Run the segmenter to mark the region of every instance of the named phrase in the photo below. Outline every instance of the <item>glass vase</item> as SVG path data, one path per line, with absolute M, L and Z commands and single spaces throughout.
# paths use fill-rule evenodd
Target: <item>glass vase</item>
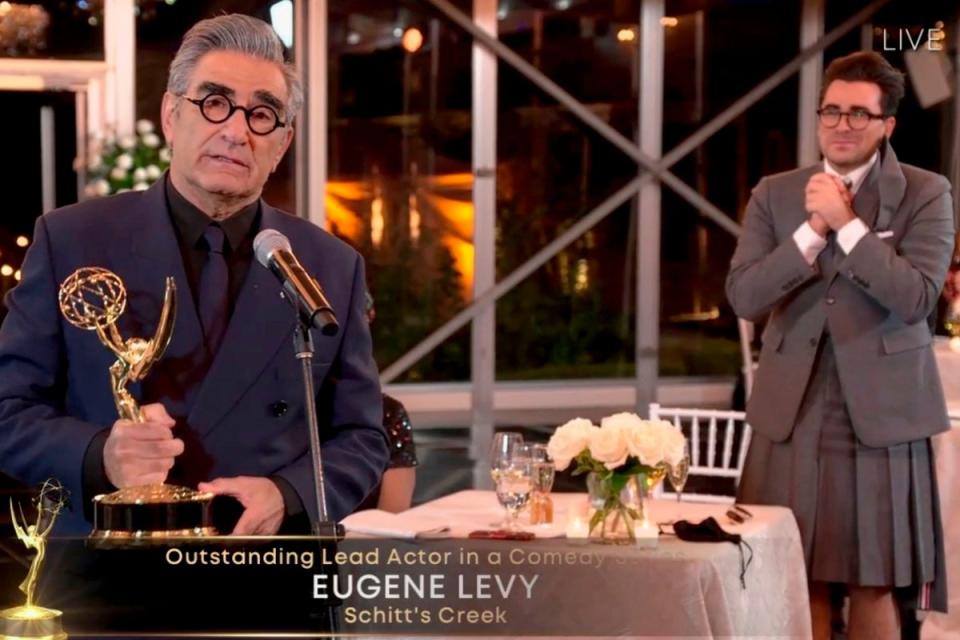
M 613 474 L 606 476 L 590 472 L 587 477 L 587 487 L 592 514 L 589 524 L 590 529 L 589 536 L 592 541 L 607 544 L 632 544 L 635 540 L 635 529 L 644 521 L 644 500 L 647 496 L 648 484 L 642 474 L 631 474 L 625 478 Z

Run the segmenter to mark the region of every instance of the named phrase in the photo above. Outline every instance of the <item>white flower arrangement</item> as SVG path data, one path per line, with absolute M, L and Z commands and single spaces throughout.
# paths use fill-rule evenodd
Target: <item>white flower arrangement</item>
M 117 193 L 145 190 L 162 175 L 169 166 L 171 157 L 170 150 L 155 131 L 154 125 L 150 120 L 142 119 L 136 122 L 136 135 L 125 135 L 118 138 L 109 135 L 92 143 L 86 163 L 87 183 L 83 195 L 88 198 L 105 196 Z
M 587 485 L 593 499 L 593 493 L 598 494 L 598 503 L 588 525 L 591 535 L 599 526 L 602 539 L 609 535 L 616 537 L 622 524 L 627 540 L 635 540 L 634 523 L 643 519 L 642 498 L 638 508 L 628 506 L 621 498 L 621 493 L 630 481 L 642 476 L 644 486 L 651 487 L 671 469 L 683 463 L 686 456 L 686 440 L 681 431 L 668 422 L 645 420 L 635 414 L 624 412 L 603 418 L 599 427 L 584 418 L 576 418 L 557 428 L 548 443 L 547 449 L 556 469 L 563 472 L 574 461 L 576 465 L 573 475 L 589 473 Z
M 673 466 L 681 463 L 685 455 L 685 436 L 669 422 L 644 420 L 635 414 L 624 412 L 603 418 L 599 427 L 584 418 L 577 418 L 566 423 L 557 429 L 548 443 L 548 451 L 559 471 L 564 470 L 575 460 L 580 471 L 639 473 L 662 465 Z

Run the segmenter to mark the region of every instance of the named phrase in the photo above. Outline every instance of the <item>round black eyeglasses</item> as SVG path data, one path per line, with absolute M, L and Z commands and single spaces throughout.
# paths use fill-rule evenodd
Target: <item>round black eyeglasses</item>
M 250 108 L 245 107 L 235 104 L 223 94 L 211 93 L 200 99 L 196 99 L 185 96 L 181 96 L 198 107 L 204 118 L 210 122 L 216 124 L 223 123 L 233 116 L 234 112 L 238 110 L 243 112 L 249 128 L 256 135 L 268 135 L 278 128 L 286 126 L 274 109 L 265 105 L 260 105 Z

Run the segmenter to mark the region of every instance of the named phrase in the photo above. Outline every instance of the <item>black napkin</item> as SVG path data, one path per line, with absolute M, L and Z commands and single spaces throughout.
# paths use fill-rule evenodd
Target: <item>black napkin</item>
M 692 523 L 686 520 L 676 521 L 673 525 L 674 532 L 680 540 L 692 542 L 729 542 L 737 545 L 740 553 L 740 579 L 742 588 L 746 589 L 745 580 L 746 571 L 753 559 L 753 552 L 751 546 L 743 540 L 741 535 L 725 531 L 713 517 L 709 517 L 698 523 Z M 744 561 L 744 546 L 750 553 L 749 558 Z

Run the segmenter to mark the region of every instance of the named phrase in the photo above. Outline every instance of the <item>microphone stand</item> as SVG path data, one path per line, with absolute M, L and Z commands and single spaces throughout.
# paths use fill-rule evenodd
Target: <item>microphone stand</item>
M 300 361 L 303 380 L 306 413 L 310 439 L 311 457 L 316 488 L 315 496 L 318 517 L 312 524 L 313 535 L 320 537 L 339 539 L 343 537 L 343 526 L 329 520 L 326 498 L 325 481 L 321 451 L 315 393 L 312 371 L 312 363 L 314 351 L 310 325 L 304 323 L 299 311 L 297 325 L 294 334 L 294 346 L 296 358 Z
M 325 479 L 320 442 L 315 392 L 312 370 L 314 350 L 310 324 L 305 322 L 293 298 L 285 292 L 281 294 L 293 304 L 298 321 L 293 335 L 295 356 L 300 362 L 303 381 L 306 414 L 310 440 L 311 458 L 316 489 L 315 493 L 317 517 L 311 524 L 312 533 L 317 539 L 322 551 L 327 550 L 327 557 L 334 557 L 338 542 L 345 537 L 343 525 L 329 520 L 326 498 Z M 331 601 L 325 610 L 325 616 L 331 633 L 339 634 L 339 615 L 340 603 Z M 338 572 L 335 565 L 324 570 Z

